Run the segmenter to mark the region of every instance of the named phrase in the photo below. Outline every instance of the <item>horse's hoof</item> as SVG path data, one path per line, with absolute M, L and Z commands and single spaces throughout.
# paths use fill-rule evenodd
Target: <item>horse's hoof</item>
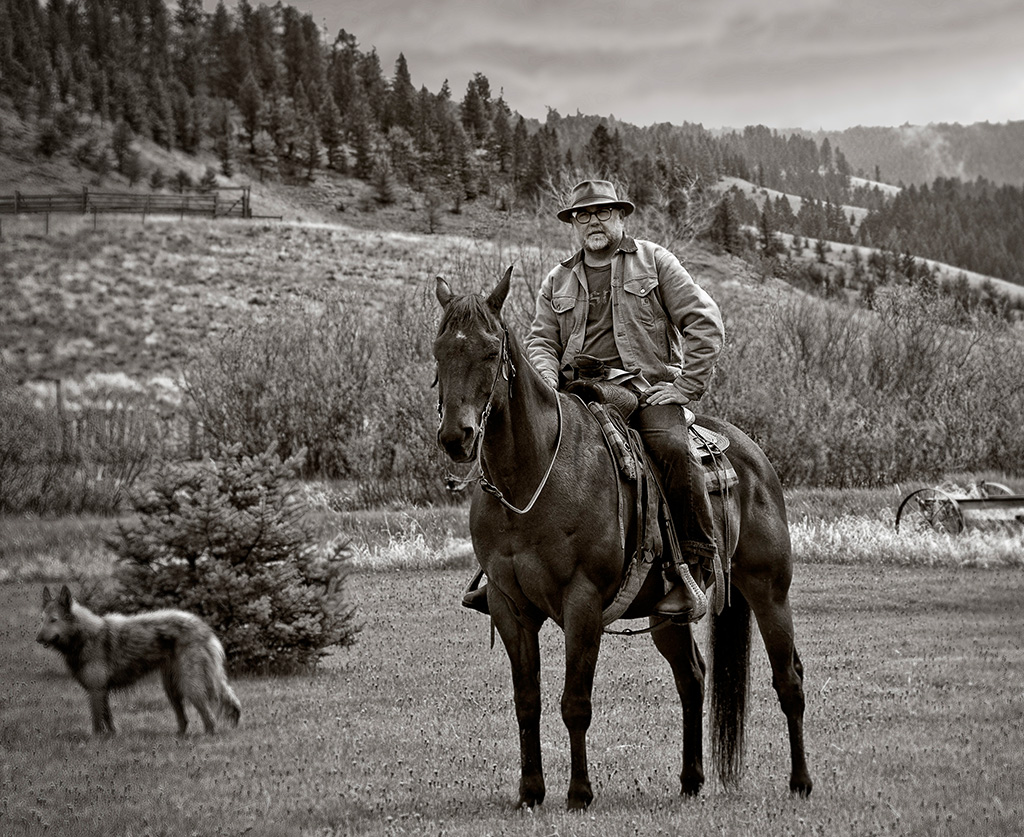
M 593 799 L 593 794 L 588 787 L 586 790 L 569 794 L 566 807 L 568 811 L 582 812 L 588 808 Z
M 539 787 L 521 787 L 518 801 L 515 806 L 517 810 L 529 809 L 531 810 L 543 803 L 545 796 L 545 790 L 542 783 Z
M 688 798 L 695 798 L 700 794 L 705 780 L 701 779 L 700 780 L 688 781 L 684 780 L 682 783 L 681 795 Z
M 793 794 L 805 798 L 810 796 L 813 786 L 812 780 L 808 777 L 800 779 L 791 779 L 790 785 L 790 789 Z

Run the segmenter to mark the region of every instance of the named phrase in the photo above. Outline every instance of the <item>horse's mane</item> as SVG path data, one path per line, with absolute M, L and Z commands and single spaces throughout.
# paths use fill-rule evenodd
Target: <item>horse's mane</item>
M 499 332 L 504 323 L 488 304 L 485 298 L 477 294 L 468 294 L 454 297 L 445 308 L 439 327 L 439 335 L 451 328 L 460 328 L 476 324 L 482 321 L 492 328 Z

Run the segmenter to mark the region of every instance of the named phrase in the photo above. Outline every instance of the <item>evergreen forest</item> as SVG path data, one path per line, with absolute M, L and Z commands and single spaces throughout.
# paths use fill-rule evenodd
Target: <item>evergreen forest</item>
M 883 249 L 892 257 L 862 267 L 882 282 L 894 266 L 913 279 L 925 258 L 1024 286 L 1024 185 L 940 177 L 929 183 L 882 190 L 877 182 L 857 178 L 842 149 L 824 137 L 754 126 L 715 134 L 698 124 L 635 126 L 604 116 L 548 114 L 543 122 L 522 117 L 501 93 L 500 82 L 476 73 L 463 90 L 419 88 L 403 54 L 387 69 L 374 49 L 363 49 L 353 32 L 326 33 L 311 16 L 281 2 L 271 6 L 240 0 L 230 9 L 220 0 L 211 11 L 195 0 L 51 0 L 0 0 L 0 101 L 35 129 L 38 156 L 69 155 L 96 171 L 118 170 L 134 185 L 168 188 L 166 174 L 142 170 L 132 146 L 138 138 L 189 154 L 212 150 L 224 177 L 240 174 L 308 183 L 329 170 L 371 183 L 381 204 L 390 201 L 398 183 L 457 213 L 464 203 L 487 197 L 499 208 L 528 207 L 561 192 L 579 176 L 599 176 L 618 181 L 637 204 L 655 207 L 676 225 L 692 224 L 698 206 L 708 210 L 698 232 L 730 251 L 751 247 L 774 259 L 782 248 L 776 234 Z M 725 176 L 784 194 L 759 202 L 719 186 Z M 109 144 L 99 143 L 89 129 L 97 123 L 111 127 Z M 991 306 L 1009 313 L 1018 303 L 988 294 Z M 866 216 L 854 220 L 850 207 L 867 209 Z M 798 212 L 788 196 L 800 196 Z

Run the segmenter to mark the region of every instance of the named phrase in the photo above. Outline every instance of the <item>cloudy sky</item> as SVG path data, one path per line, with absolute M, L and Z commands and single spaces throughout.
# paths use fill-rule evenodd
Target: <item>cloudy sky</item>
M 437 92 L 445 78 L 458 101 L 475 71 L 486 75 L 494 95 L 502 91 L 511 109 L 542 120 L 550 107 L 562 114 L 612 115 L 635 124 L 696 122 L 710 128 L 763 124 L 773 128 L 838 129 L 857 125 L 886 126 L 940 122 L 1004 122 L 1024 119 L 1024 0 L 615 0 L 288 0 L 326 28 L 332 41 L 340 27 L 355 35 L 363 52 L 375 47 L 389 79 L 400 51 L 406 57 L 414 85 Z

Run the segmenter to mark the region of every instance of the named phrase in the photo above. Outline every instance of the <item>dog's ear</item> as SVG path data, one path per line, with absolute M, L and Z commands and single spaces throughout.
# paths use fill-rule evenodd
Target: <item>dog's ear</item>
M 72 603 L 72 595 L 67 585 L 62 585 L 62 586 L 57 599 L 59 606 L 64 610 L 70 612 Z
M 48 587 L 44 585 L 43 592 L 43 605 L 44 607 L 51 601 L 52 597 L 51 593 Z

